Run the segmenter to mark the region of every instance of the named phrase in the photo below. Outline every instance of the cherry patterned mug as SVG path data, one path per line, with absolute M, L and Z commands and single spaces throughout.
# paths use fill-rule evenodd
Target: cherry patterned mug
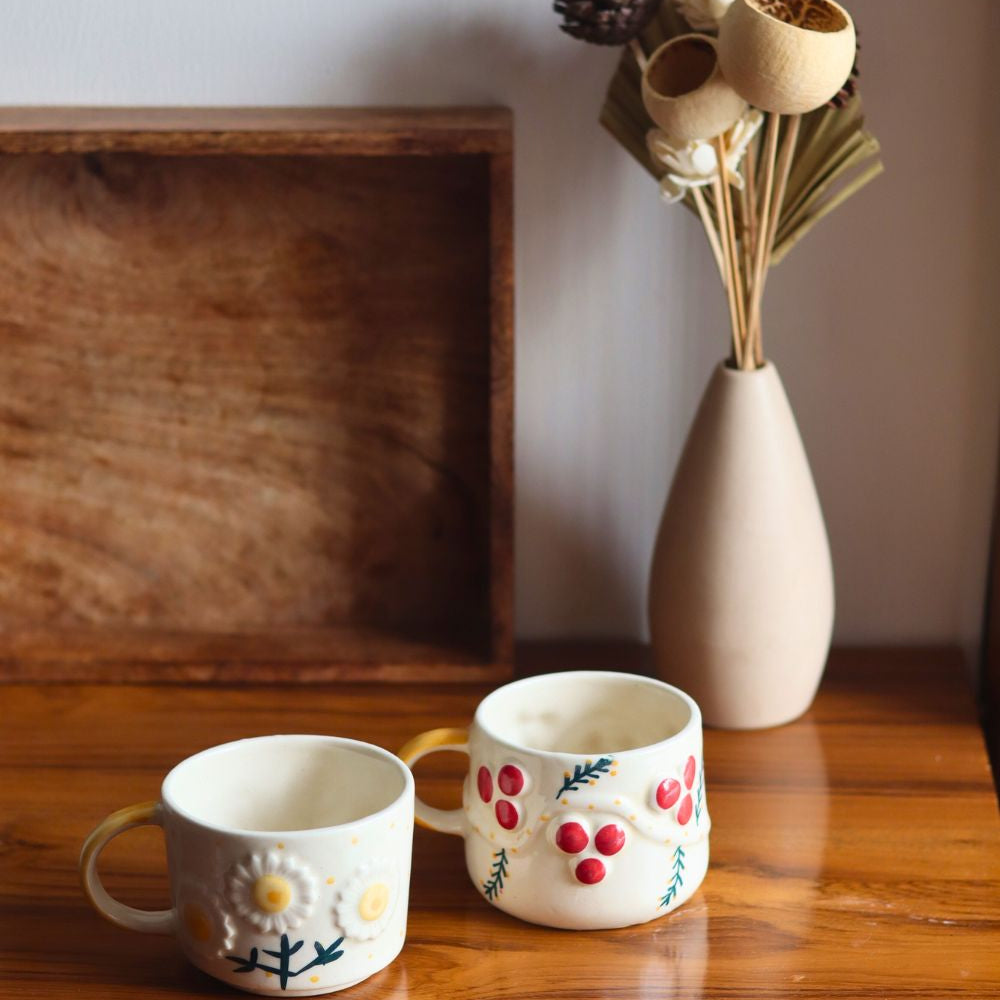
M 478 705 L 471 729 L 437 729 L 414 737 L 398 753 L 409 766 L 438 749 L 467 752 L 471 766 L 464 782 L 462 809 L 438 810 L 415 798 L 416 822 L 428 828 L 464 837 L 468 874 L 486 900 L 507 913 L 534 923 L 569 929 L 615 928 L 650 921 L 682 905 L 700 885 L 708 865 L 710 821 L 705 797 L 701 713 L 696 703 L 681 690 L 647 677 L 615 672 L 576 671 L 528 677 L 497 689 Z

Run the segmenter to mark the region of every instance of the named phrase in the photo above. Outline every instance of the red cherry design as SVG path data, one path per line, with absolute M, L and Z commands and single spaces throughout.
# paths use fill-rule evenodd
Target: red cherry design
M 685 787 L 689 790 L 692 788 L 694 781 L 696 770 L 696 762 L 694 756 L 689 756 L 684 767 L 684 779 Z
M 555 836 L 555 844 L 559 849 L 568 854 L 578 854 L 586 848 L 589 842 L 589 837 L 585 829 L 578 822 L 567 822 L 560 825 Z
M 505 795 L 514 796 L 518 795 L 522 791 L 525 782 L 523 773 L 517 766 L 508 764 L 503 766 L 498 773 L 498 784 L 501 790 Z
M 595 836 L 595 846 L 602 855 L 609 856 L 616 854 L 621 850 L 625 842 L 625 831 L 616 824 L 609 824 L 602 827 Z
M 514 803 L 502 799 L 497 801 L 495 808 L 495 812 L 497 820 L 501 827 L 507 830 L 513 829 L 518 825 L 519 819 L 518 809 Z
M 604 863 L 600 860 L 596 858 L 587 858 L 579 863 L 576 867 L 575 872 L 576 877 L 581 883 L 589 885 L 599 883 L 605 877 L 606 871 Z
M 662 781 L 656 791 L 656 800 L 659 807 L 665 810 L 673 806 L 677 801 L 681 793 L 681 785 L 676 779 L 670 778 Z
M 690 820 L 693 810 L 693 804 L 691 794 L 686 794 L 679 807 L 677 813 L 677 821 L 680 825 L 684 825 Z
M 491 774 L 488 768 L 481 766 L 478 771 L 477 778 L 478 793 L 484 803 L 490 803 L 493 793 L 493 783 Z

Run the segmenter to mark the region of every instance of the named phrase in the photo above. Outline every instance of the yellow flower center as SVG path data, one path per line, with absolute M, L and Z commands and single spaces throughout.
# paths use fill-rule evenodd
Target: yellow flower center
M 376 883 L 369 886 L 362 895 L 358 904 L 358 912 L 364 921 L 373 921 L 379 918 L 385 911 L 389 901 L 389 887 L 382 883 Z
M 212 938 L 213 930 L 212 921 L 206 912 L 200 905 L 193 903 L 187 903 L 184 909 L 183 916 L 185 926 L 192 937 L 198 942 L 207 943 Z
M 261 911 L 273 914 L 283 912 L 289 905 L 292 898 L 292 890 L 288 881 L 282 877 L 274 874 L 265 874 L 256 880 L 253 889 L 253 898 L 256 905 Z

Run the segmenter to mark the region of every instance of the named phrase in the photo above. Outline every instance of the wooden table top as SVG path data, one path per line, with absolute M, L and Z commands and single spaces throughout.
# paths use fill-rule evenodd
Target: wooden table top
M 814 708 L 801 720 L 773 731 L 705 733 L 707 792 L 713 819 L 711 868 L 701 889 L 688 904 L 658 922 L 611 932 L 555 932 L 519 922 L 486 905 L 466 877 L 460 840 L 417 829 L 407 944 L 396 963 L 346 994 L 353 998 L 554 998 L 982 996 L 1000 995 L 1000 819 L 984 748 L 960 660 L 954 653 L 926 651 L 836 652 Z M 131 933 L 107 924 L 90 909 L 77 885 L 76 862 L 83 837 L 110 810 L 157 795 L 160 779 L 173 763 L 205 746 L 254 734 L 295 731 L 346 735 L 394 748 L 424 728 L 467 724 L 484 686 L 340 685 L 309 687 L 0 686 L 0 998 L 195 997 L 235 993 L 189 966 L 169 938 Z M 125 901 L 150 908 L 166 905 L 161 832 L 147 827 L 119 837 L 101 861 L 109 889 Z M 438 805 L 456 801 L 451 775 L 420 765 L 417 787 Z M 579 652 L 547 646 L 526 653 L 527 670 L 575 666 Z M 596 666 L 613 651 L 590 650 L 588 662 Z M 617 664 L 635 667 L 636 660 L 614 650 Z

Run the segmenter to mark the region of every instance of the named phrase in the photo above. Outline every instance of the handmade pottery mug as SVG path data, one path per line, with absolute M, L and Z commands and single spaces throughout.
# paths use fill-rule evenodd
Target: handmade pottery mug
M 163 781 L 160 800 L 119 810 L 98 826 L 85 842 L 79 863 L 84 890 L 95 908 L 110 921 L 131 930 L 174 934 L 193 965 L 226 983 L 262 995 L 316 995 L 352 986 L 388 965 L 400 953 L 405 937 L 413 826 L 413 779 L 408 769 L 393 754 L 364 742 L 325 736 L 285 735 L 248 739 L 213 747 L 178 763 Z M 112 899 L 103 886 L 95 868 L 101 850 L 117 834 L 143 824 L 161 825 L 165 833 L 172 909 L 145 912 Z
M 415 799 L 416 822 L 431 829 L 464 837 L 467 871 L 484 898 L 503 911 L 535 923 L 570 929 L 614 928 L 648 921 L 675 909 L 693 895 L 707 871 L 710 822 L 705 799 L 701 715 L 697 704 L 682 691 L 651 678 L 615 672 L 576 671 L 530 677 L 501 687 L 479 703 L 471 729 L 437 729 L 413 738 L 398 753 L 410 766 L 435 750 L 458 750 L 470 756 L 461 809 L 441 810 Z

